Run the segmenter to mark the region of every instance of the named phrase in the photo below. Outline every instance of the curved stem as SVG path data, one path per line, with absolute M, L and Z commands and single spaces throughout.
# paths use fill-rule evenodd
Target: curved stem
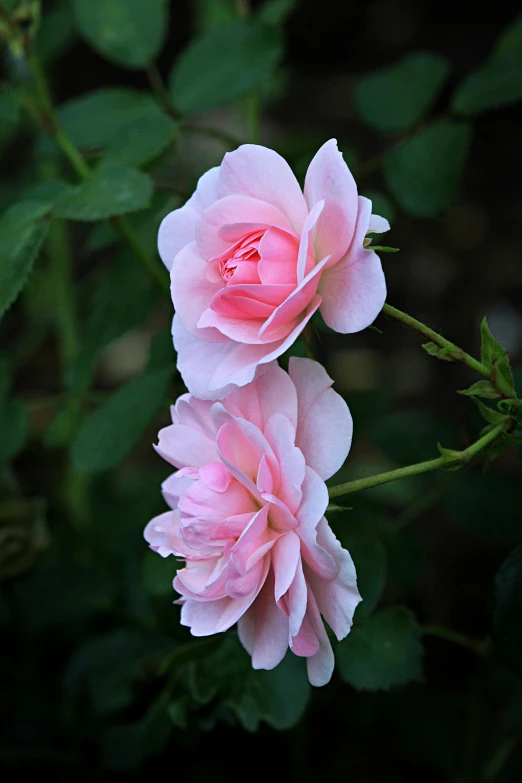
M 511 398 L 512 394 L 511 390 L 507 387 L 501 377 L 497 377 L 493 378 L 489 369 L 483 364 L 451 342 L 420 321 L 392 306 L 386 303 L 383 307 L 382 313 L 400 322 L 406 326 L 418 332 L 441 348 L 445 350 L 448 358 L 462 363 L 483 377 L 489 380 L 501 395 L 501 396 Z
M 451 457 L 446 455 L 427 461 L 403 467 L 390 471 L 364 478 L 354 480 L 329 488 L 329 495 L 330 499 L 344 495 L 372 488 L 397 480 L 417 475 L 448 466 L 455 466 L 466 463 L 495 440 L 503 431 L 505 423 L 497 425 L 465 450 L 451 452 Z
M 489 640 L 478 640 L 467 636 L 461 633 L 445 627 L 436 625 L 423 625 L 420 630 L 424 635 L 437 637 L 453 643 L 472 651 L 481 657 L 486 657 L 490 651 L 490 645 Z

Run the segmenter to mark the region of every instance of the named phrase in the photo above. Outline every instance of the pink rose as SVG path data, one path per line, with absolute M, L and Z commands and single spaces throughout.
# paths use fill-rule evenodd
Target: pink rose
M 371 200 L 358 196 L 355 182 L 333 139 L 322 146 L 308 168 L 303 192 L 287 163 L 275 152 L 262 146 L 244 145 L 225 156 L 221 165 L 201 176 L 195 193 L 184 206 L 166 216 L 159 229 L 158 244 L 160 255 L 171 272 L 172 294 L 176 314 L 173 325 L 174 344 L 178 353 L 178 366 L 189 391 L 203 399 L 221 399 L 226 393 L 253 380 L 258 369 L 279 357 L 295 340 L 319 308 L 327 325 L 336 331 L 349 334 L 364 329 L 374 320 L 385 302 L 386 286 L 380 260 L 365 240 L 367 233 L 388 231 L 388 221 L 371 213 Z
M 351 444 L 352 419 L 345 401 L 331 389 L 331 380 L 321 366 L 312 360 L 291 358 L 289 375 L 273 362 L 257 380 L 231 394 L 222 402 L 202 401 L 188 394 L 181 396 L 172 410 L 173 424 L 160 431 L 157 452 L 179 470 L 163 482 L 163 495 L 172 509 L 149 522 L 144 535 L 152 549 L 164 557 L 172 554 L 187 561 L 174 580 L 174 587 L 181 595 L 181 621 L 197 637 L 225 631 L 237 622 L 240 640 L 251 656 L 254 669 L 273 669 L 283 658 L 289 646 L 297 656 L 306 657 L 310 683 L 321 686 L 330 680 L 334 665 L 333 653 L 321 614 L 339 640 L 349 633 L 356 604 L 360 601 L 352 559 L 333 534 L 324 515 L 329 497 L 324 481 L 336 472 L 345 460 Z

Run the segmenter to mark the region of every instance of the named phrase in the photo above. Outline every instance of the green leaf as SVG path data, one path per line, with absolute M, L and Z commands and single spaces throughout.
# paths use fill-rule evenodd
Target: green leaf
M 128 252 L 123 252 L 111 263 L 106 262 L 101 266 L 92 299 L 89 303 L 89 314 L 86 322 L 79 352 L 75 360 L 67 370 L 66 379 L 68 388 L 76 397 L 87 390 L 92 373 L 94 363 L 100 352 L 106 345 L 126 332 L 136 327 L 144 321 L 150 311 L 154 301 L 152 288 L 143 269 Z M 175 362 L 171 338 L 171 361 Z
M 484 317 L 481 322 L 480 328 L 481 338 L 481 361 L 487 368 L 492 370 L 492 376 L 500 377 L 510 387 L 513 398 L 516 396 L 514 385 L 514 380 L 510 365 L 508 354 L 506 350 L 496 339 L 491 332 L 488 325 L 486 317 Z
M 522 49 L 509 50 L 502 54 L 498 54 L 488 61 L 480 68 L 467 76 L 457 89 L 452 102 L 452 108 L 456 113 L 468 116 L 480 114 L 485 111 L 514 103 L 522 99 Z
M 476 396 L 491 399 L 497 398 L 500 396 L 489 380 L 480 380 L 473 384 L 468 389 L 458 390 L 459 394 L 467 396 Z
M 0 465 L 13 459 L 20 453 L 26 442 L 28 434 L 29 426 L 28 416 L 25 408 L 18 400 L 8 400 L 0 410 Z
M 278 731 L 289 729 L 296 725 L 303 715 L 310 697 L 310 686 L 307 678 L 304 662 L 292 653 L 288 652 L 282 662 L 272 671 L 250 670 L 242 689 L 225 702 L 234 710 L 243 727 L 249 731 L 255 731 L 262 720 Z
M 338 668 L 342 679 L 359 690 L 387 690 L 392 687 L 422 680 L 422 656 L 423 652 L 420 629 L 412 612 L 404 606 L 396 605 L 383 610 L 370 617 L 363 626 L 353 627 L 348 637 L 338 645 L 336 655 Z
M 497 41 L 495 45 L 495 51 L 492 57 L 500 56 L 511 51 L 522 51 L 522 15 L 519 15 L 511 25 L 509 25 Z
M 119 164 L 109 162 L 100 166 L 89 179 L 77 186 L 69 188 L 56 202 L 54 211 L 57 216 L 72 220 L 91 222 L 136 211 L 148 207 L 152 195 L 153 187 L 151 177 L 137 169 Z
M 494 425 L 501 424 L 507 421 L 507 416 L 499 411 L 495 409 L 488 406 L 480 401 L 481 400 L 476 397 L 471 398 L 477 406 L 483 418 L 489 423 Z
M 173 588 L 172 583 L 178 568 L 184 567 L 184 563 L 179 561 L 173 557 L 168 557 L 164 558 L 150 550 L 145 555 L 142 564 L 142 579 L 145 590 L 151 595 L 162 596 L 173 594 Z
M 12 374 L 11 363 L 7 355 L 0 355 L 0 411 L 10 390 L 12 382 Z
M 19 92 L 15 89 L 11 88 L 7 88 L 0 93 L 0 121 L 15 124 L 18 119 L 21 102 L 21 97 Z
M 264 721 L 277 730 L 288 729 L 295 725 L 303 715 L 310 696 L 310 688 L 303 660 L 288 652 L 283 661 L 272 671 L 253 670 L 250 657 L 242 647 L 234 633 L 230 633 L 225 638 L 219 648 L 200 661 L 192 665 L 189 680 L 193 698 L 200 704 L 207 705 L 216 697 L 233 711 L 244 728 L 249 731 L 256 731 L 260 722 Z
M 167 27 L 167 0 L 74 0 L 74 6 L 76 22 L 79 32 L 92 47 L 100 54 L 116 64 L 129 68 L 144 68 L 155 60 L 163 44 Z
M 36 42 L 36 47 L 39 58 L 44 64 L 50 63 L 56 60 L 72 47 L 76 37 L 73 15 L 73 5 L 70 0 L 59 0 L 50 7 L 46 7 L 41 19 Z
M 390 246 L 372 245 L 368 245 L 368 249 L 370 249 L 378 252 L 387 253 L 395 253 L 399 251 L 399 248 L 389 247 Z
M 173 141 L 178 131 L 178 126 L 172 119 L 165 115 L 144 116 L 136 121 L 123 127 L 109 142 L 105 151 L 105 159 L 113 163 L 125 164 L 138 167 L 147 163 L 166 150 Z
M 469 125 L 448 120 L 442 120 L 426 128 L 388 152 L 384 161 L 384 174 L 388 187 L 403 209 L 416 216 L 429 217 L 439 214 L 451 204 L 459 184 L 471 141 L 471 129 Z
M 358 539 L 346 539 L 342 537 L 342 544 L 349 552 L 354 562 L 357 575 L 357 583 L 359 591 L 363 600 L 356 608 L 356 622 L 361 622 L 372 614 L 380 599 L 386 582 L 387 568 L 387 555 L 383 543 L 377 539 L 362 540 Z
M 515 548 L 501 566 L 495 578 L 495 599 L 493 635 L 497 650 L 506 661 L 518 674 L 522 674 L 522 546 Z
M 11 206 L 3 216 L 0 223 L 0 318 L 17 297 L 25 284 L 34 262 L 48 231 L 50 208 L 49 204 L 38 201 L 23 201 Z
M 282 55 L 282 39 L 278 30 L 251 20 L 237 20 L 229 24 L 211 30 L 192 41 L 182 53 L 175 64 L 171 76 L 170 88 L 173 102 L 181 113 L 190 114 L 205 111 L 220 105 L 227 104 L 261 87 L 278 63 Z
M 295 0 L 265 0 L 259 10 L 257 16 L 259 20 L 268 25 L 280 26 L 285 23 L 295 7 Z
M 395 220 L 396 214 L 396 209 L 391 199 L 382 192 L 370 190 L 366 190 L 362 195 L 371 200 L 372 202 L 372 213 L 376 214 L 385 218 L 391 223 Z
M 432 342 L 428 342 L 421 346 L 428 354 L 437 358 L 441 360 L 448 361 L 454 361 L 448 349 L 439 347 L 436 343 Z
M 91 639 L 78 648 L 70 660 L 65 675 L 66 699 L 74 702 L 85 688 L 88 692 L 92 705 L 97 713 L 105 714 L 117 711 L 127 706 L 132 702 L 134 681 L 138 679 L 144 663 L 150 665 L 155 660 L 157 668 L 161 656 L 168 650 L 169 641 L 153 632 L 122 628 Z
M 371 127 L 384 132 L 403 132 L 414 126 L 429 110 L 438 96 L 449 72 L 449 64 L 443 57 L 427 52 L 418 52 L 409 55 L 393 65 L 375 73 L 362 77 L 357 81 L 355 93 L 356 107 L 362 119 Z
M 144 117 L 157 117 L 164 114 L 151 94 L 146 92 L 119 88 L 107 88 L 90 92 L 61 105 L 58 110 L 58 120 L 61 128 L 74 145 L 83 150 L 95 150 L 104 147 L 123 128 Z M 53 143 L 46 135 L 41 138 L 38 151 L 48 151 L 53 148 Z
M 143 431 L 164 404 L 173 370 L 173 366 L 133 379 L 125 384 L 109 397 L 100 407 L 85 418 L 72 446 L 71 456 L 74 467 L 80 472 L 91 473 L 104 471 L 115 466 L 124 458 L 141 436 Z

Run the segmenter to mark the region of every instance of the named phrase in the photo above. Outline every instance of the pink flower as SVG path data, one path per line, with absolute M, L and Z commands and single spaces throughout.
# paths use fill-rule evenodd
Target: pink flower
M 364 329 L 374 320 L 385 302 L 386 286 L 380 260 L 365 240 L 367 233 L 388 231 L 388 221 L 371 213 L 371 200 L 358 196 L 355 182 L 333 139 L 319 149 L 308 169 L 303 193 L 288 164 L 275 152 L 262 146 L 244 145 L 225 156 L 221 165 L 201 176 L 195 193 L 183 207 L 168 214 L 160 226 L 158 241 L 160 255 L 171 272 L 172 295 L 176 313 L 173 325 L 174 344 L 178 353 L 178 366 L 189 391 L 203 399 L 217 399 L 253 380 L 258 370 L 282 354 L 296 339 L 319 308 L 327 325 L 336 331 L 349 334 Z
M 333 534 L 324 516 L 329 496 L 324 481 L 336 472 L 345 460 L 351 444 L 352 419 L 345 401 L 331 389 L 331 380 L 321 366 L 312 360 L 291 358 L 289 375 L 273 362 L 258 379 L 219 402 L 203 401 L 184 394 L 172 409 L 173 424 L 160 431 L 157 452 L 179 470 L 163 482 L 163 495 L 172 509 L 149 522 L 144 535 L 152 549 L 164 557 L 172 554 L 187 561 L 174 580 L 174 587 L 181 595 L 181 621 L 197 637 L 225 631 L 237 622 L 240 640 L 251 656 L 254 669 L 273 669 L 283 658 L 289 646 L 297 656 L 306 657 L 310 683 L 321 686 L 330 680 L 334 665 L 333 651 L 322 621 L 322 614 L 339 640 L 349 633 L 356 604 L 360 601 L 352 559 Z

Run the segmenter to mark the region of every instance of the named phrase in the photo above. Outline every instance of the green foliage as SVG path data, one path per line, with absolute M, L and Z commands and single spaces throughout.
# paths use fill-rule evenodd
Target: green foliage
M 429 126 L 387 153 L 384 163 L 384 174 L 388 187 L 403 209 L 412 214 L 421 217 L 428 217 L 436 215 L 448 207 L 451 203 L 458 187 L 467 156 L 471 140 L 471 129 L 469 125 L 448 120 L 441 120 Z
M 494 399 L 500 396 L 498 392 L 491 383 L 490 381 L 484 380 L 480 380 L 471 385 L 469 388 L 463 390 L 459 390 L 458 393 L 466 396 L 476 396 L 490 399 Z
M 20 110 L 21 98 L 20 92 L 13 88 L 9 88 L 0 93 L 0 120 L 3 122 L 16 123 L 18 119 Z
M 56 201 L 54 211 L 56 216 L 72 220 L 92 222 L 105 219 L 146 208 L 149 204 L 152 195 L 153 183 L 149 176 L 135 168 L 117 163 L 107 162 L 99 166 L 91 177 L 80 185 L 68 188 Z
M 504 54 L 498 55 L 487 62 L 479 69 L 469 74 L 457 90 L 454 96 L 452 106 L 455 112 L 467 116 L 476 115 L 489 110 L 511 104 L 522 99 L 522 47 L 518 50 L 508 51 Z
M 444 361 L 453 361 L 454 359 L 451 354 L 449 348 L 442 348 L 433 342 L 423 343 L 421 347 L 430 355 Z
M 372 615 L 363 625 L 354 627 L 348 636 L 337 648 L 337 660 L 341 678 L 358 690 L 387 690 L 392 687 L 422 680 L 422 648 L 420 630 L 412 612 L 404 606 L 396 605 Z
M 124 126 L 108 142 L 104 156 L 113 163 L 125 164 L 131 166 L 142 166 L 150 161 L 166 150 L 176 137 L 179 128 L 174 121 L 165 115 L 158 114 L 144 117 Z
M 172 595 L 173 591 L 172 582 L 178 567 L 183 567 L 182 563 L 172 557 L 163 558 L 153 551 L 148 551 L 145 556 L 142 563 L 142 582 L 145 590 L 152 595 L 157 596 L 165 596 Z
M 356 83 L 355 103 L 361 117 L 369 126 L 383 132 L 403 132 L 414 126 L 429 110 L 435 101 L 449 72 L 449 65 L 445 59 L 437 55 L 426 52 L 417 52 L 409 55 L 395 64 L 376 73 L 361 77 Z
M 115 392 L 97 409 L 85 418 L 72 446 L 71 458 L 74 466 L 78 471 L 90 473 L 108 470 L 122 460 L 138 440 L 145 428 L 165 403 L 169 385 L 173 372 L 173 366 L 147 373 L 126 383 Z
M 298 722 L 303 714 L 310 696 L 310 686 L 307 679 L 304 662 L 289 652 L 283 661 L 276 669 L 269 671 L 253 670 L 249 656 L 242 648 L 235 634 L 228 634 L 224 641 L 216 651 L 192 666 L 190 683 L 193 697 L 198 703 L 207 704 L 218 696 L 223 704 L 232 711 L 244 728 L 249 731 L 256 731 L 262 720 L 274 728 L 281 730 L 290 728 Z
M 163 43 L 167 27 L 167 0 L 74 0 L 75 17 L 78 30 L 88 43 L 100 54 L 115 63 L 128 68 L 143 68 L 150 64 L 158 55 Z
M 385 194 L 378 191 L 371 191 L 367 190 L 362 194 L 372 201 L 372 213 L 376 214 L 385 218 L 391 223 L 394 221 L 396 214 L 396 209 L 392 202 Z
M 31 269 L 48 231 L 50 207 L 47 203 L 36 201 L 25 201 L 14 205 L 8 209 L 0 221 L 0 257 L 2 261 L 0 265 L 0 318 L 17 297 L 24 286 Z
M 518 674 L 522 674 L 522 546 L 515 548 L 501 566 L 495 578 L 494 640 L 499 653 Z
M 121 88 L 106 88 L 89 92 L 62 105 L 58 110 L 58 120 L 63 131 L 72 142 L 82 150 L 95 150 L 105 147 L 120 132 L 133 123 L 146 117 L 157 118 L 162 113 L 153 96 L 146 92 Z M 49 150 L 52 143 L 46 139 L 40 143 L 43 148 Z
M 507 352 L 491 333 L 488 326 L 486 317 L 484 317 L 480 325 L 481 341 L 481 361 L 486 367 L 492 371 L 492 377 L 499 377 L 509 389 L 512 396 L 516 396 L 514 385 L 514 381 Z
M 276 28 L 251 20 L 238 20 L 208 31 L 191 42 L 178 59 L 171 74 L 171 92 L 173 103 L 181 113 L 190 114 L 201 112 L 233 101 L 260 87 L 264 83 L 278 63 L 282 54 L 281 36 Z
M 258 17 L 262 22 L 268 25 L 275 25 L 277 26 L 285 23 L 295 7 L 295 0 L 264 0 L 263 4 L 259 10 Z
M 501 56 L 510 51 L 522 51 L 522 15 L 519 15 L 514 21 L 504 32 L 496 42 L 494 50 L 494 57 Z
M 29 424 L 27 413 L 23 405 L 18 400 L 8 400 L 2 407 L 0 404 L 0 466 L 17 456 L 24 447 L 28 436 Z

